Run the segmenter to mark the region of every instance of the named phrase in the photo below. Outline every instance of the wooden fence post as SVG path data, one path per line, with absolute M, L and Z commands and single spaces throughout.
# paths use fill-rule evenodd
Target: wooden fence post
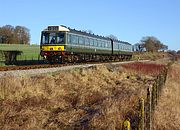
M 160 93 L 161 95 L 163 84 L 164 86 L 164 78 L 162 74 L 160 76 Z
M 158 90 L 157 79 L 154 84 L 155 90 L 155 105 L 157 105 L 158 101 Z
M 157 99 L 157 103 L 159 99 L 159 76 L 157 76 L 156 84 L 157 94 L 156 92 Z
M 141 98 L 139 101 L 140 110 L 139 113 L 139 117 L 140 121 L 139 119 L 139 125 L 138 130 L 144 130 L 144 118 L 145 120 L 144 112 L 145 108 L 144 103 L 144 98 Z
M 147 114 L 146 124 L 147 130 L 151 130 L 152 125 L 151 127 L 152 123 L 151 125 L 152 121 L 151 116 L 152 116 L 152 112 L 151 108 L 152 110 L 151 101 L 151 95 L 152 95 L 150 87 L 147 89 L 147 107 L 146 116 Z
M 158 92 L 159 98 L 161 95 L 162 83 L 162 78 L 161 73 L 158 77 Z
M 165 67 L 164 72 L 164 84 L 166 81 L 167 75 L 168 69 L 169 68 Z
M 152 101 L 151 99 L 152 107 L 153 112 L 154 111 L 156 103 L 156 89 L 155 82 L 152 87 L 152 93 L 151 97 Z

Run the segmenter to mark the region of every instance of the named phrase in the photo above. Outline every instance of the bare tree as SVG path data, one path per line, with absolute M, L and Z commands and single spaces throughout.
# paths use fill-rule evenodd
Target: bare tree
M 152 52 L 156 52 L 160 50 L 165 50 L 169 47 L 160 42 L 161 41 L 156 38 L 157 37 L 150 36 L 146 36 L 148 37 L 143 37 L 141 41 L 141 45 L 146 48 L 147 51 Z
M 10 25 L 6 25 L 0 28 L 0 33 L 1 41 L 0 39 L 1 43 L 5 43 L 10 44 L 14 41 L 14 27 Z
M 29 44 L 30 38 L 29 29 L 25 27 L 21 26 L 16 26 L 15 28 L 15 32 L 14 30 L 16 38 L 18 41 L 16 41 L 20 44 Z
M 106 37 L 114 40 L 118 40 L 118 38 L 114 35 L 111 34 Z
M 0 27 L 0 43 L 7 44 L 29 44 L 30 38 L 30 36 L 29 29 L 23 26 L 16 26 L 14 29 L 14 27 L 10 25 L 6 25 L 2 27 Z

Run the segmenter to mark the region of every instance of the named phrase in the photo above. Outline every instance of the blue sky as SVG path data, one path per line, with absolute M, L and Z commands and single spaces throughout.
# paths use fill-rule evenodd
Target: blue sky
M 1 5 L 0 10 L 0 27 L 8 24 L 15 26 L 19 25 L 24 26 L 30 29 L 31 39 L 31 43 L 39 44 L 40 38 L 40 32 L 49 25 L 63 25 L 80 30 L 92 30 L 96 34 L 106 36 L 112 34 L 116 36 L 121 40 L 130 42 L 132 44 L 138 43 L 144 36 L 154 36 L 160 40 L 164 44 L 168 45 L 169 49 L 174 50 L 180 49 L 180 0 L 0 0 Z

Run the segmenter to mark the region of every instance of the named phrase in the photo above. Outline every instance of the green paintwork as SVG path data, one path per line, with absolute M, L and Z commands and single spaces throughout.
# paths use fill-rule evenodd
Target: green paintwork
M 66 45 L 65 48 L 65 50 L 69 52 L 82 53 L 89 53 L 104 54 L 112 54 L 112 51 L 110 50 L 94 49 L 89 47 L 90 48 L 83 46 L 76 46 L 78 47 Z M 117 51 L 114 51 L 113 54 L 125 54 L 130 55 L 133 53 L 129 52 Z

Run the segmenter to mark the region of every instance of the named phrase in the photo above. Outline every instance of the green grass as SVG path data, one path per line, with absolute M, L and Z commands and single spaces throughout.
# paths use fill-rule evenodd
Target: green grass
M 27 60 L 38 59 L 38 57 L 40 53 L 40 49 L 39 45 L 29 45 L 13 44 L 0 44 L 0 50 L 18 50 L 24 52 L 20 55 L 18 55 L 17 60 Z M 3 60 L 5 60 L 1 58 L 3 56 L 0 56 L 0 58 L 1 62 Z

